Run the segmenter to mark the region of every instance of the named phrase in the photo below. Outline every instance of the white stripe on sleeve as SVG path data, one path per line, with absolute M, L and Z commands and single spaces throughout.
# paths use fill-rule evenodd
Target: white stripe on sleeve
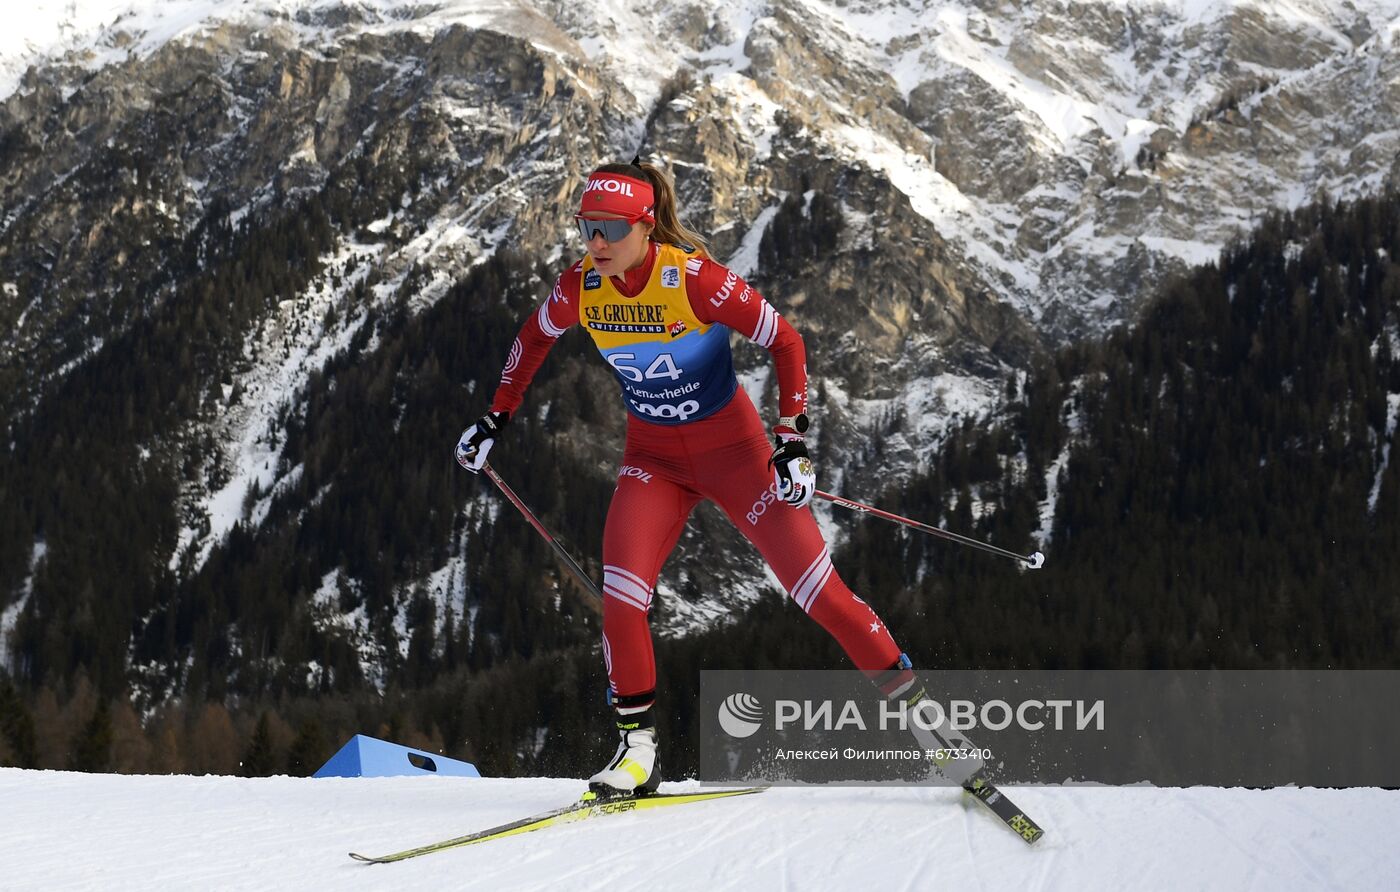
M 555 339 L 559 338 L 566 330 L 556 326 L 552 321 L 549 314 L 549 307 L 552 301 L 545 301 L 540 307 L 537 318 L 541 330 L 548 336 Z
M 771 347 L 777 333 L 778 325 L 778 315 L 775 309 L 764 298 L 759 308 L 759 320 L 756 328 L 750 339 L 761 346 L 766 348 Z

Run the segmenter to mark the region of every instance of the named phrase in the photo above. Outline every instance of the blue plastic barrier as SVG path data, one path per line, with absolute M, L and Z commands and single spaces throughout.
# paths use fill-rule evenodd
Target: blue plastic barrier
M 312 777 L 379 777 L 425 775 L 465 777 L 481 777 L 473 764 L 438 755 L 425 753 L 396 744 L 363 735 L 355 735 L 315 773 Z

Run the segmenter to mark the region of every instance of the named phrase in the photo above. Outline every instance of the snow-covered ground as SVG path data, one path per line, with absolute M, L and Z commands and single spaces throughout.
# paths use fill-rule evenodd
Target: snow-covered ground
M 583 782 L 564 779 L 309 779 L 90 775 L 0 768 L 0 888 L 8 890 L 97 889 L 608 889 L 739 889 L 1178 890 L 1395 889 L 1400 863 L 1393 828 L 1400 824 L 1400 792 L 1376 790 L 1249 790 L 1124 788 L 1021 788 L 1014 798 L 1047 827 L 1047 838 L 1029 848 L 959 791 L 925 788 L 773 789 L 759 796 L 597 819 L 389 865 L 363 865 L 348 859 L 349 850 L 379 854 L 457 835 L 557 806 L 577 796 Z

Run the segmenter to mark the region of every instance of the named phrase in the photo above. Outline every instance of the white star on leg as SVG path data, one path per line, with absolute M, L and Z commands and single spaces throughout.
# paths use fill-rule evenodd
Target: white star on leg
M 881 627 L 880 623 L 876 622 L 872 622 L 869 630 L 873 633 L 877 633 Z

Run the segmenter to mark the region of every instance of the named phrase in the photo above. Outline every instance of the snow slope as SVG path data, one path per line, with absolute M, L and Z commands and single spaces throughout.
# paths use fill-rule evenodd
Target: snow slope
M 6 890 L 95 889 L 610 889 L 883 889 L 1163 889 L 1394 889 L 1400 862 L 1392 831 L 1400 820 L 1400 792 L 1376 790 L 1065 789 L 1019 788 L 1014 798 L 1047 827 L 1048 836 L 1031 849 L 958 791 L 942 789 L 773 789 L 759 796 L 599 819 L 391 865 L 361 865 L 345 856 L 351 850 L 377 854 L 475 830 L 559 805 L 577 795 L 583 783 L 565 779 L 308 779 L 92 775 L 0 769 L 0 887 Z

